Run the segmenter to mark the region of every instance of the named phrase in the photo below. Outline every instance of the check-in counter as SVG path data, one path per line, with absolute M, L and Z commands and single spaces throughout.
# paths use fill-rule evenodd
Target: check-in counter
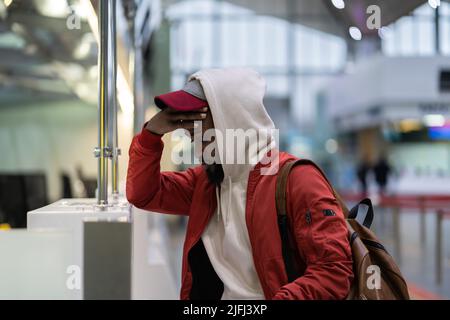
M 134 208 L 122 198 L 101 210 L 96 204 L 96 199 L 62 199 L 52 204 L 28 213 L 27 222 L 27 230 L 0 232 L 2 260 L 7 262 L 0 267 L 0 294 L 0 298 L 33 299 L 177 299 L 174 276 L 168 261 L 167 250 L 167 233 L 161 216 L 153 214 Z

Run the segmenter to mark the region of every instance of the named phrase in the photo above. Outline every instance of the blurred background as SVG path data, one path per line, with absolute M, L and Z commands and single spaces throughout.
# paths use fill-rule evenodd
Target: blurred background
M 119 166 L 120 190 L 124 191 L 128 148 L 133 136 L 156 110 L 152 102 L 155 95 L 181 88 L 189 75 L 202 68 L 236 66 L 255 68 L 267 81 L 265 105 L 280 132 L 280 148 L 297 156 L 315 160 L 322 167 L 350 205 L 367 194 L 377 205 L 374 229 L 398 262 L 416 299 L 450 298 L 450 1 L 428 0 L 173 0 L 117 0 L 117 77 L 119 145 L 122 150 Z M 95 197 L 97 164 L 93 153 L 98 137 L 98 0 L 0 0 L 0 228 L 26 228 L 26 212 L 63 198 Z M 175 217 L 163 217 L 163 223 L 168 226 L 173 276 L 178 284 L 185 220 Z M 182 170 L 170 163 L 170 153 L 174 151 L 169 137 L 165 137 L 166 143 L 162 167 L 167 170 Z

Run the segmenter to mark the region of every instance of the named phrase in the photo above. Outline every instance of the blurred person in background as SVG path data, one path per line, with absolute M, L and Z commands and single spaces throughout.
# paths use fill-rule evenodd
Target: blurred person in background
M 363 198 L 367 196 L 368 192 L 368 185 L 367 183 L 368 175 L 371 169 L 371 165 L 367 156 L 363 156 L 361 161 L 360 162 L 357 167 L 356 173 L 360 184 L 362 195 Z
M 383 155 L 382 155 L 374 166 L 373 168 L 375 177 L 375 180 L 377 184 L 379 193 L 381 196 L 385 194 L 388 181 L 391 172 L 391 168 L 385 156 Z
M 247 141 L 230 150 L 227 143 L 218 144 L 219 131 L 224 135 L 226 130 L 274 130 L 274 125 L 262 102 L 265 92 L 265 80 L 252 69 L 238 68 L 202 70 L 191 76 L 183 89 L 157 96 L 154 103 L 162 110 L 146 123 L 141 133 L 135 136 L 130 147 L 126 192 L 128 200 L 135 206 L 146 210 L 169 214 L 185 215 L 189 217 L 183 253 L 181 299 L 344 299 L 348 294 L 353 277 L 352 259 L 343 212 L 324 177 L 313 166 L 296 166 L 288 177 L 287 208 L 293 243 L 298 250 L 296 263 L 300 276 L 289 284 L 284 264 L 275 203 L 275 187 L 278 169 L 271 174 L 262 173 L 271 164 L 264 160 L 276 155 L 277 168 L 297 158 L 289 154 L 278 151 L 273 136 L 267 136 L 255 144 Z M 179 128 L 187 129 L 196 140 L 194 127 L 201 120 L 201 158 L 202 164 L 181 172 L 160 172 L 160 163 L 163 147 L 162 136 Z M 229 162 L 229 154 L 245 155 L 246 163 Z M 205 160 L 205 150 L 215 145 L 214 162 Z M 216 132 L 215 139 L 206 139 L 205 134 L 209 129 Z

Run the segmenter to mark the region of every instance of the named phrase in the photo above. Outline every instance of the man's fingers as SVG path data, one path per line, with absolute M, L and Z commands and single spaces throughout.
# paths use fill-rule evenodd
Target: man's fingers
M 184 129 L 191 130 L 189 129 L 194 129 L 196 126 L 195 121 L 185 121 L 181 122 L 177 122 L 175 126 L 177 130 L 179 128 Z
M 192 112 L 188 113 L 174 113 L 170 115 L 170 119 L 173 121 L 185 121 L 204 120 L 206 117 L 206 113 L 202 112 Z
M 186 114 L 198 113 L 202 112 L 206 113 L 208 111 L 208 107 L 202 107 L 204 108 L 194 110 L 192 111 L 180 111 L 170 108 L 168 108 L 164 109 L 164 111 L 170 114 L 179 114 L 188 113 Z

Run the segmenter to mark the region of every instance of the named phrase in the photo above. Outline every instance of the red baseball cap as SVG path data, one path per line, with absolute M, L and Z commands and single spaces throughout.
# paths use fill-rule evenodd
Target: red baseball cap
M 154 100 L 155 104 L 161 109 L 168 107 L 175 110 L 180 111 L 191 111 L 203 108 L 209 106 L 207 101 L 202 87 L 199 81 L 194 79 L 186 83 L 185 87 L 181 90 L 175 91 L 160 95 L 156 96 Z

